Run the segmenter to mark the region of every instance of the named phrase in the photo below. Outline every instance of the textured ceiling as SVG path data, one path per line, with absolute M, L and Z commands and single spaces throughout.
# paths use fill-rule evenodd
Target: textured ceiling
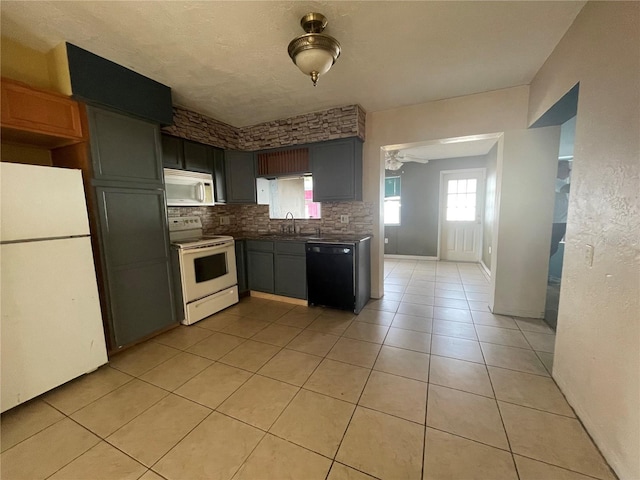
M 2 1 L 0 5 L 2 35 L 44 52 L 65 40 L 172 87 L 175 103 L 238 127 L 344 105 L 357 103 L 370 112 L 530 83 L 533 77 L 566 31 L 585 2 L 579 1 L 501 1 L 497 2 L 419 1 L 403 2 L 332 1 L 326 2 L 282 1 L 141 1 Z M 303 33 L 298 20 L 311 10 L 326 15 L 330 23 L 325 31 L 340 41 L 343 51 L 335 66 L 313 87 L 311 81 L 300 73 L 286 53 L 289 41 Z

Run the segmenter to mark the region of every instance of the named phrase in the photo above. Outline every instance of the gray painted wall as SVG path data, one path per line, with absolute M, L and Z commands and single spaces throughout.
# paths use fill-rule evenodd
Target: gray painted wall
M 496 182 L 497 166 L 497 161 L 498 143 L 496 143 L 486 156 L 486 179 L 485 202 L 485 207 L 483 225 L 483 243 L 482 260 L 487 269 L 490 269 L 491 263 L 491 254 L 488 249 L 492 246 L 495 215 Z
M 401 225 L 385 227 L 385 238 L 389 240 L 385 245 L 385 254 L 392 254 L 426 256 L 437 256 L 438 239 L 439 193 L 440 174 L 441 170 L 453 170 L 486 167 L 487 161 L 486 156 L 470 157 L 432 160 L 427 164 L 423 164 L 412 162 L 405 163 L 401 169 L 395 172 L 385 171 L 386 176 L 401 176 Z

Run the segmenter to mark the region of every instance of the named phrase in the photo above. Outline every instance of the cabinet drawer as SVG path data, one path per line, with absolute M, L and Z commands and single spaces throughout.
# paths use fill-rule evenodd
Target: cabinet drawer
M 297 255 L 305 255 L 306 253 L 305 247 L 306 243 L 305 242 L 287 241 L 279 241 L 275 243 L 275 250 L 277 253 L 281 253 Z
M 274 252 L 274 242 L 270 241 L 254 240 L 247 240 L 247 251 L 255 251 Z

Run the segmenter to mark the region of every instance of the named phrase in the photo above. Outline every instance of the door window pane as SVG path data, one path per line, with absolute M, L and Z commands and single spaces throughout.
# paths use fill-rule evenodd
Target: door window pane
M 477 179 L 462 179 L 460 180 L 449 180 L 447 185 L 446 210 L 446 221 L 474 221 L 476 217 L 476 199 Z

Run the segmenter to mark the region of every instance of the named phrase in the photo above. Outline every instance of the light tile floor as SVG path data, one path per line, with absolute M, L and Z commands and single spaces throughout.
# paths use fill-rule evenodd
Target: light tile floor
M 106 366 L 2 415 L 2 479 L 209 479 L 390 479 L 567 480 L 615 478 L 552 379 L 554 333 L 543 321 L 494 315 L 488 311 L 488 280 L 477 265 L 388 259 L 385 263 L 385 299 L 370 302 L 360 315 L 323 308 L 310 308 L 251 298 L 191 327 L 180 327 L 116 356 Z

